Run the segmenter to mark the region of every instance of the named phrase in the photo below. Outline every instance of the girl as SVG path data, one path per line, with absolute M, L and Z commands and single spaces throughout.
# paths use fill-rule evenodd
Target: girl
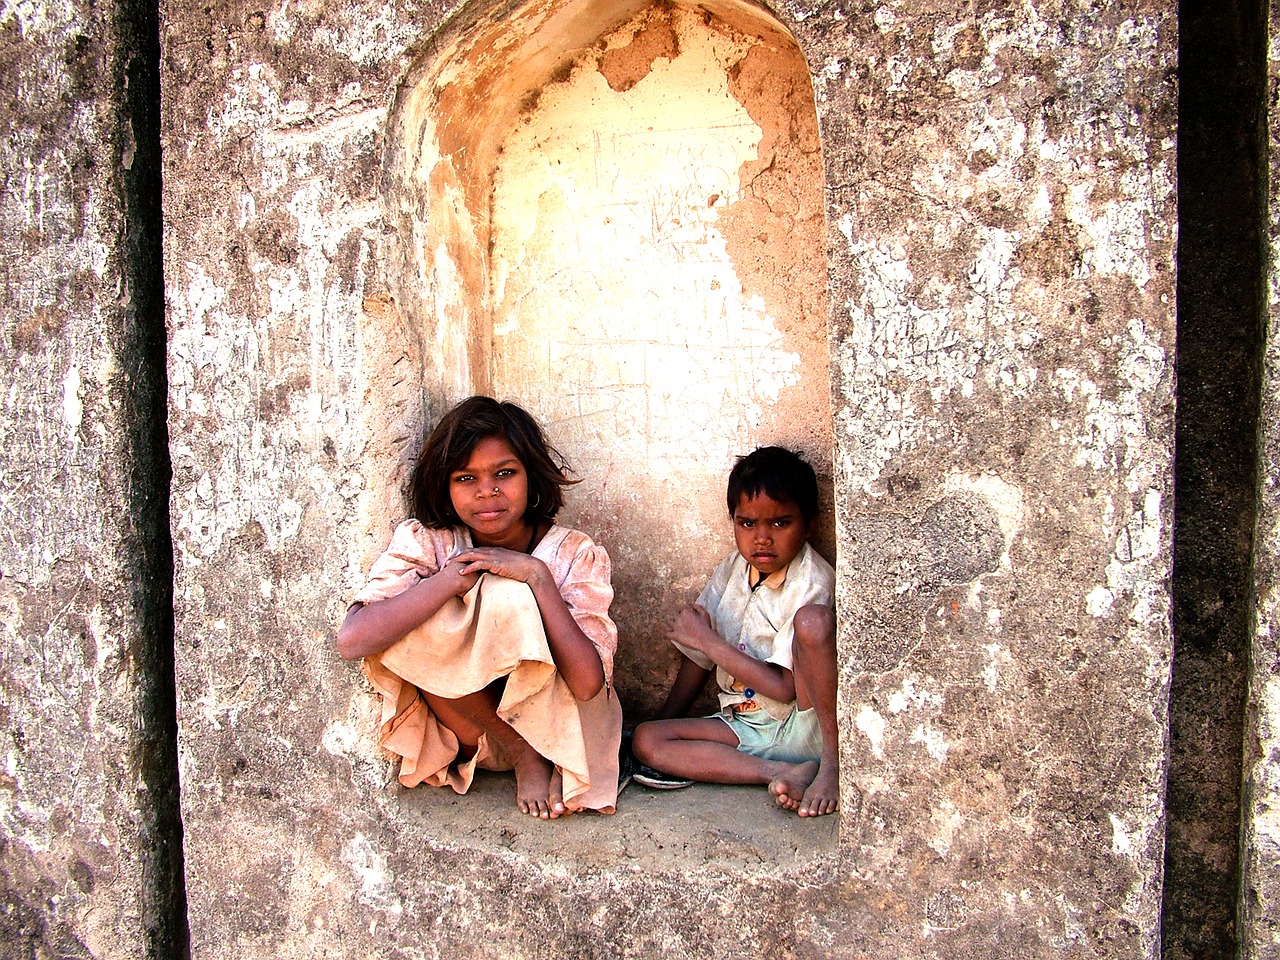
M 610 688 L 617 633 L 607 611 L 613 596 L 608 555 L 584 534 L 552 523 L 563 503 L 562 487 L 573 483 L 532 417 L 517 405 L 477 396 L 457 404 L 435 427 L 419 455 L 407 489 L 415 517 L 399 525 L 385 553 L 372 565 L 369 584 L 357 593 L 338 635 L 338 652 L 347 660 L 363 656 L 366 675 L 384 699 L 379 744 L 402 758 L 400 780 L 408 788 L 424 782 L 466 793 L 476 768 L 515 771 L 517 807 L 532 816 L 550 820 L 583 808 L 612 814 L 616 800 L 621 709 Z

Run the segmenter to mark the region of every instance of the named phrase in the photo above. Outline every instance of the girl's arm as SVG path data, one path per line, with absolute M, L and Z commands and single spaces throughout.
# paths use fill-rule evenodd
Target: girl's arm
M 438 572 L 393 597 L 365 604 L 356 604 L 349 609 L 337 638 L 337 650 L 344 659 L 355 659 L 382 652 L 439 611 L 449 598 L 465 594 L 475 583 L 478 577 L 464 572 L 462 563 L 450 562 Z
M 796 699 L 794 675 L 791 670 L 755 658 L 731 644 L 716 632 L 706 611 L 698 606 L 684 606 L 679 610 L 666 636 L 690 649 L 700 652 L 743 684 L 772 699 L 785 703 Z
M 560 592 L 551 571 L 543 561 L 529 555 L 499 548 L 477 548 L 460 553 L 456 558 L 462 565 L 463 572 L 468 575 L 486 572 L 526 583 L 532 591 L 540 611 L 552 656 L 557 669 L 576 698 L 581 701 L 591 700 L 600 692 L 605 682 L 604 668 L 595 646 L 578 625 Z

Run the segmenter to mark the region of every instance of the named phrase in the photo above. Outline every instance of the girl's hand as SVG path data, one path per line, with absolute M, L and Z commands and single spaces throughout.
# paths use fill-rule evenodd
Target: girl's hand
M 710 652 L 708 648 L 723 644 L 724 640 L 717 634 L 712 624 L 710 616 L 705 609 L 696 605 L 684 605 L 677 612 L 666 634 L 667 638 L 678 642 L 688 648 L 706 654 Z
M 532 587 L 540 578 L 550 579 L 550 572 L 544 562 L 530 555 L 504 548 L 487 547 L 468 549 L 455 556 L 450 562 L 459 564 L 462 575 L 475 577 L 486 571 L 501 577 L 526 583 Z
M 479 573 L 471 573 L 465 570 L 465 565 L 458 562 L 455 558 L 447 563 L 435 576 L 446 578 L 446 580 L 456 580 L 456 585 L 452 589 L 456 596 L 462 596 L 469 592 L 475 585 L 479 578 Z

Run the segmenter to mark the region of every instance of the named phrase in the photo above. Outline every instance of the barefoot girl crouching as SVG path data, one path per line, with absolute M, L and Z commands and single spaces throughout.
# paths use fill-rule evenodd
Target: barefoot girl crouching
M 384 700 L 379 745 L 401 759 L 400 782 L 408 788 L 422 783 L 467 792 L 476 768 L 515 771 L 517 807 L 531 816 L 551 819 L 586 808 L 612 814 L 617 793 L 621 709 L 610 685 L 618 632 L 607 614 L 613 595 L 609 555 L 582 533 L 553 523 L 563 502 L 562 487 L 573 482 L 533 418 L 518 405 L 473 396 L 451 409 L 436 426 L 420 453 L 407 489 L 414 516 L 401 524 L 354 599 L 338 635 L 338 652 L 346 659 L 363 657 L 365 673 Z

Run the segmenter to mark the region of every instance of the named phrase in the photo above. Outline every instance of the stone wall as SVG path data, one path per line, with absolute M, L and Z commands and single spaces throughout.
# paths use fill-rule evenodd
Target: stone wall
M 0 63 L 11 80 L 0 235 L 4 239 L 3 505 L 11 520 L 0 558 L 0 939 L 29 957 L 1151 957 L 1160 952 L 1171 643 L 1176 13 L 1153 2 L 777 4 L 776 22 L 744 42 L 742 24 L 764 21 L 737 0 L 692 7 L 587 0 L 504 5 L 357 1 L 323 4 L 167 3 L 155 25 L 142 9 L 0 5 Z M 508 781 L 491 776 L 471 795 L 402 790 L 372 744 L 376 703 L 355 666 L 332 651 L 347 597 L 401 512 L 403 468 L 447 402 L 474 388 L 507 386 L 560 430 L 585 476 L 575 518 L 615 553 L 630 714 L 650 709 L 668 663 L 643 638 L 645 605 L 661 607 L 698 584 L 707 558 L 682 547 L 643 567 L 669 541 L 603 508 L 593 436 L 554 412 L 522 363 L 556 328 L 494 347 L 526 321 L 495 292 L 495 251 L 512 262 L 554 257 L 566 220 L 528 236 L 492 232 L 480 124 L 556 131 L 553 105 L 564 94 L 604 81 L 614 91 L 665 73 L 688 46 L 690 17 L 728 25 L 740 50 L 783 36 L 807 65 L 821 149 L 826 350 L 785 341 L 806 387 L 830 387 L 831 423 L 772 409 L 748 424 L 739 443 L 811 441 L 822 458 L 828 429 L 839 576 L 843 811 L 838 818 L 802 823 L 755 790 L 703 787 L 670 796 L 629 788 L 615 816 L 532 823 L 515 812 Z M 1240 936 L 1248 956 L 1273 957 L 1275 358 L 1267 360 Z M 759 295 L 761 316 L 789 335 L 814 314 L 817 291 L 788 300 L 771 276 L 785 272 L 770 248 L 818 225 L 813 215 L 753 232 L 797 183 L 793 157 L 744 84 L 779 72 L 728 64 L 729 88 L 762 139 L 741 146 L 737 182 L 761 181 L 736 210 L 683 207 L 704 237 L 728 236 L 728 259 L 716 268 Z M 532 24 L 532 84 L 511 112 L 449 111 L 451 50 L 513 42 L 504 25 Z M 405 149 L 440 149 L 464 175 L 404 166 Z M 405 140 L 419 109 L 467 134 Z M 164 145 L 164 286 L 159 269 L 158 146 Z M 680 438 L 680 419 L 666 411 L 650 424 Z M 1194 857 L 1213 845 L 1170 831 Z M 162 294 L 168 301 L 168 348 L 162 341 Z
M 0 408 L 0 498 L 5 522 L 0 551 L 0 953 L 15 957 L 175 956 L 184 938 L 180 829 L 178 825 L 165 434 L 163 291 L 160 270 L 157 34 L 154 11 L 70 3 L 0 5 L 0 116 L 4 117 L 0 153 L 5 188 L 0 195 L 0 353 L 6 373 Z
M 1168 670 L 1173 313 L 1173 16 L 1155 3 L 1102 12 L 1076 4 L 954 11 L 896 2 L 847 12 L 784 6 L 775 11 L 809 64 L 822 138 L 840 584 L 844 811 L 837 836 L 789 854 L 788 832 L 823 830 L 769 809 L 756 793 L 727 790 L 711 818 L 684 811 L 658 857 L 656 830 L 679 810 L 629 792 L 614 821 L 556 823 L 563 847 L 510 810 L 468 819 L 448 797 L 399 791 L 372 747 L 373 703 L 355 668 L 337 663 L 330 640 L 349 592 L 397 511 L 395 481 L 425 426 L 468 383 L 430 374 L 453 351 L 430 321 L 457 307 L 433 278 L 434 249 L 406 240 L 404 195 L 382 178 L 401 146 L 385 129 L 421 66 L 475 31 L 501 11 L 357 4 L 341 9 L 176 4 L 165 6 L 166 280 L 169 293 L 179 698 L 192 943 L 198 956 L 402 953 L 529 956 L 670 953 L 724 957 L 753 942 L 768 955 L 938 955 L 1151 956 L 1157 951 Z M 563 26 L 587 14 L 623 23 L 637 6 L 546 4 L 516 14 Z M 712 856 L 703 836 L 746 837 L 761 816 L 787 828 L 750 843 L 755 860 Z M 644 552 L 646 532 L 641 527 L 591 531 L 622 556 Z M 619 565 L 620 603 L 643 581 Z M 455 262 L 484 273 L 484 243 Z M 459 223 L 466 208 L 422 192 Z M 702 558 L 669 576 L 696 581 Z M 416 257 L 424 288 L 407 289 Z

